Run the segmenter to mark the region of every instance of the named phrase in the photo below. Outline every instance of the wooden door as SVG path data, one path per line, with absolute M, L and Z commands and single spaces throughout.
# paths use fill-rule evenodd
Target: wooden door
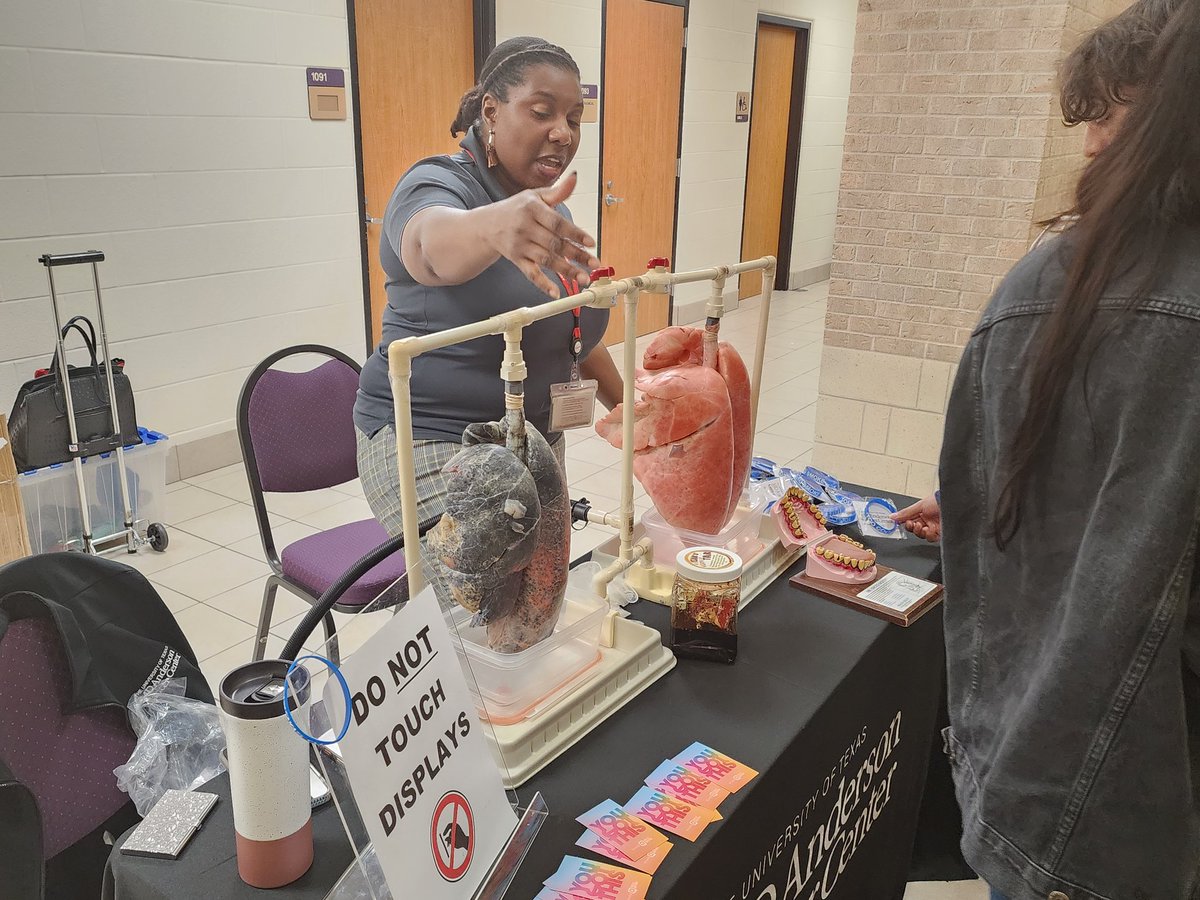
M 750 133 L 741 256 L 745 260 L 773 254 L 780 262 L 776 287 L 786 286 L 794 215 L 796 169 L 799 155 L 799 127 L 802 110 L 805 56 L 807 32 L 792 26 L 760 21 L 757 34 L 756 55 L 750 117 Z M 762 273 L 754 272 L 740 275 L 739 299 L 756 296 L 762 291 Z
M 438 0 L 435 13 L 427 0 L 354 0 L 354 16 L 365 211 L 364 219 L 369 269 L 372 345 L 380 340 L 381 313 L 386 305 L 385 281 L 379 260 L 380 222 L 387 203 L 400 177 L 413 163 L 428 155 L 457 152 L 459 140 L 448 133 L 462 96 L 475 83 L 473 0 Z
M 651 257 L 673 257 L 685 16 L 682 5 L 654 0 L 605 0 L 604 65 L 602 92 L 603 138 L 601 176 L 600 258 L 605 265 L 614 266 L 618 278 L 643 273 Z M 642 335 L 667 326 L 670 314 L 669 295 L 643 295 L 639 301 L 637 334 Z M 624 314 L 619 308 L 613 311 L 604 343 L 617 343 L 623 338 Z

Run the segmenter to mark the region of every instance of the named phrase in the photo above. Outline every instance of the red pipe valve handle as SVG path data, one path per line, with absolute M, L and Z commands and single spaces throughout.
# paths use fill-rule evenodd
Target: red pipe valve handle
M 648 265 L 648 269 L 670 269 L 670 259 L 666 257 L 656 257 L 649 260 Z
M 615 275 L 615 270 L 612 266 L 593 269 L 590 274 L 591 281 L 594 282 L 601 279 L 612 279 Z

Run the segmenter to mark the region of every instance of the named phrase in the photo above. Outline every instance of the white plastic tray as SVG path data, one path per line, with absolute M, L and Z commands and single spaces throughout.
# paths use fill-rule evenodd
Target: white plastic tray
M 675 657 L 662 643 L 659 631 L 634 620 L 613 615 L 613 647 L 601 647 L 600 662 L 550 697 L 524 721 L 509 725 L 497 725 L 484 730 L 490 740 L 494 739 L 505 762 L 505 786 L 511 788 L 522 785 L 632 699 L 675 666 Z
M 770 516 L 762 516 L 759 527 L 759 536 L 762 546 L 761 551 L 749 559 L 744 559 L 739 610 L 744 608 L 778 576 L 804 555 L 804 548 L 788 548 L 781 540 Z M 636 563 L 625 573 L 626 582 L 642 599 L 662 605 L 670 605 L 675 572 L 673 566 L 655 565 L 651 570 Z M 604 566 L 616 559 L 619 549 L 619 537 L 614 537 L 602 544 L 593 551 L 592 558 Z M 633 539 L 635 543 L 646 534 L 640 522 L 634 528 Z

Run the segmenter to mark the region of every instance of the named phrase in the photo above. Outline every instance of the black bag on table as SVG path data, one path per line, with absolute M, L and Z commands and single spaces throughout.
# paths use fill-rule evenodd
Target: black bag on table
M 107 383 L 107 368 L 111 364 L 121 430 L 119 445 L 128 446 L 140 443 L 132 386 L 124 372 L 124 361 L 118 358 L 101 364 L 97 358 L 95 328 L 85 316 L 75 316 L 62 329 L 63 340 L 72 329 L 82 336 L 90 356 L 90 364 L 81 367 L 67 366 L 79 442 L 86 455 L 112 449 L 118 444 L 111 441 L 114 432 Z M 19 390 L 8 423 L 17 471 L 26 471 L 68 461 L 72 459 L 66 401 L 56 353 L 47 372 L 25 383 Z

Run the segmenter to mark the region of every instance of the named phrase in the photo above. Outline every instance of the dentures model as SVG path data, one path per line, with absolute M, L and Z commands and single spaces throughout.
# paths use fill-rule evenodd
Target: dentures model
M 865 584 L 873 581 L 877 577 L 876 554 L 859 543 L 843 535 L 836 535 L 816 546 L 809 546 L 805 572 L 810 578 L 853 584 Z
M 783 543 L 790 548 L 800 547 L 828 534 L 825 517 L 818 510 L 810 495 L 799 488 L 791 487 L 776 503 L 771 512 L 779 530 Z

